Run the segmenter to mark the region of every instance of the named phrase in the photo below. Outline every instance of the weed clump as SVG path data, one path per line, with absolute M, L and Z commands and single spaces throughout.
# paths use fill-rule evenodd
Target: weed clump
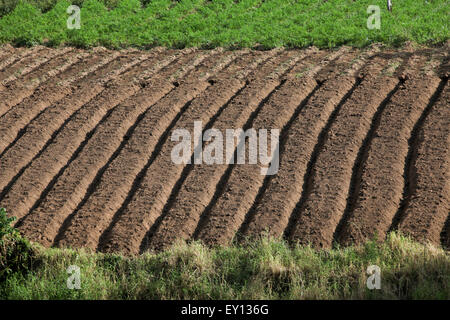
M 29 241 L 21 236 L 17 229 L 13 228 L 11 225 L 14 220 L 15 222 L 15 217 L 8 217 L 5 209 L 0 208 L 0 281 L 4 281 L 9 276 L 15 273 L 25 274 L 30 268 L 34 259 L 35 251 Z

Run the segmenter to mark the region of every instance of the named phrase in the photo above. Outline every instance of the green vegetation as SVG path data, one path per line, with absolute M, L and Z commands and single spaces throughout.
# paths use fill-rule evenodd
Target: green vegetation
M 59 0 L 0 0 L 0 17 L 4 16 L 12 11 L 21 3 L 26 3 L 31 5 L 38 9 L 42 12 L 46 12 L 52 9 Z M 109 9 L 112 9 L 116 7 L 120 0 L 99 0 L 103 5 Z M 74 0 L 70 2 L 69 0 L 70 4 L 77 5 L 82 7 L 84 0 Z M 150 1 L 148 0 L 140 2 L 144 5 Z
M 11 276 L 22 275 L 31 269 L 35 251 L 30 242 L 22 237 L 17 230 L 11 227 L 11 223 L 16 219 L 13 217 L 7 217 L 6 211 L 2 208 L 0 208 L 0 282 L 6 280 Z
M 69 14 L 65 11 L 71 3 L 65 0 L 0 0 L 0 15 L 7 13 L 0 21 L 0 43 L 11 43 L 19 45 L 45 44 L 50 45 L 75 45 L 85 47 L 101 45 L 113 48 L 134 47 L 147 48 L 159 45 L 178 48 L 193 46 L 208 48 L 219 46 L 228 47 L 255 47 L 270 48 L 282 46 L 291 47 L 302 47 L 313 45 L 324 48 L 342 45 L 364 46 L 374 42 L 381 42 L 391 45 L 400 45 L 407 41 L 423 44 L 437 44 L 445 42 L 449 37 L 448 0 L 425 1 L 409 0 L 398 0 L 394 2 L 394 9 L 392 13 L 387 12 L 385 0 L 266 0 L 214 0 L 210 1 L 204 0 L 77 0 L 72 3 L 81 6 L 81 29 L 68 30 L 66 23 Z M 381 29 L 367 29 L 367 20 L 370 15 L 367 11 L 368 5 L 378 5 L 381 9 Z
M 80 250 L 44 248 L 36 244 L 31 245 L 10 228 L 5 212 L 1 211 L 0 227 L 2 231 L 2 242 L 0 259 L 3 271 L 5 263 L 9 268 L 0 284 L 0 299 L 312 299 L 375 299 L 379 298 L 396 299 L 450 299 L 450 257 L 448 252 L 416 243 L 393 232 L 384 243 L 370 242 L 363 246 L 328 250 L 315 250 L 309 247 L 289 246 L 281 240 L 264 239 L 239 246 L 208 248 L 200 243 L 179 243 L 168 250 L 157 254 L 148 253 L 137 257 L 125 257 L 114 254 L 103 254 Z M 366 286 L 367 277 L 366 270 L 369 265 L 378 265 L 381 269 L 381 290 L 369 290 Z M 77 265 L 81 271 L 81 289 L 67 289 L 67 267 Z

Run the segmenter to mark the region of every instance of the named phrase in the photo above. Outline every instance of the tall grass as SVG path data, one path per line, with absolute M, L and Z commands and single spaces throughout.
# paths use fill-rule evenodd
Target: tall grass
M 36 253 L 27 272 L 17 272 L 9 275 L 0 285 L 0 299 L 380 299 L 450 299 L 450 257 L 447 251 L 419 244 L 392 232 L 384 243 L 370 242 L 362 246 L 329 250 L 318 250 L 299 246 L 291 247 L 281 240 L 265 239 L 239 246 L 208 248 L 198 242 L 177 244 L 168 250 L 157 254 L 147 253 L 137 257 L 124 257 L 120 255 L 95 253 L 82 250 L 60 249 L 47 249 L 33 244 Z M 381 289 L 369 290 L 366 285 L 368 276 L 366 272 L 369 265 L 378 265 L 381 269 Z M 67 289 L 67 267 L 74 264 L 81 269 L 81 289 Z

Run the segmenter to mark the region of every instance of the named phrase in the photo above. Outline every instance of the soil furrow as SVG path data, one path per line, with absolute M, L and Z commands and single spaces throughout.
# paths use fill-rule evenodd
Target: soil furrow
M 7 88 L 19 82 L 21 83 L 34 80 L 39 80 L 38 78 L 43 75 L 55 65 L 53 61 L 54 59 L 59 58 L 67 54 L 73 54 L 74 51 L 79 51 L 72 48 L 65 48 L 50 50 L 48 48 L 44 48 L 38 55 L 33 57 L 32 61 L 24 65 L 18 66 L 16 72 L 5 77 L 5 73 L 0 77 L 1 79 L 0 83 L 3 87 Z M 46 53 L 42 54 L 43 50 Z
M 92 100 L 72 115 L 47 143 L 36 157 L 14 177 L 13 183 L 7 186 L 0 195 L 1 203 L 12 211 L 20 219 L 27 213 L 43 192 L 55 175 L 70 162 L 71 157 L 75 155 L 78 147 L 82 145 L 84 140 L 90 137 L 91 133 L 108 112 L 128 97 L 140 90 L 139 80 L 132 81 L 134 77 L 157 72 L 175 59 L 175 55 L 170 56 L 159 63 L 160 58 L 158 53 L 154 53 L 157 55 L 148 61 L 148 66 L 154 66 L 146 70 L 136 65 L 143 60 L 141 56 L 119 58 L 114 60 L 92 76 L 92 81 L 86 81 L 87 87 L 102 83 L 108 79 L 112 81 L 108 87 Z M 126 72 L 121 76 L 120 72 Z M 116 76 L 121 77 L 116 80 Z
M 96 249 L 101 235 L 107 228 L 113 219 L 114 215 L 122 205 L 140 173 L 152 156 L 157 145 L 162 144 L 172 126 L 188 107 L 194 99 L 211 85 L 205 77 L 205 73 L 218 72 L 232 61 L 236 54 L 227 53 L 221 57 L 214 52 L 208 58 L 172 91 L 166 96 L 155 104 L 139 121 L 133 131 L 129 133 L 130 139 L 124 140 L 124 144 L 116 158 L 112 160 L 95 185 L 95 189 L 89 197 L 80 205 L 66 224 L 67 226 L 58 238 L 58 245 L 63 246 L 75 245 Z
M 3 116 L 9 112 L 13 107 L 21 102 L 26 98 L 32 95 L 36 91 L 42 90 L 39 86 L 46 83 L 50 79 L 65 71 L 72 66 L 76 64 L 82 59 L 88 57 L 90 54 L 80 51 L 73 51 L 62 55 L 61 55 L 53 59 L 44 66 L 30 73 L 24 77 L 10 84 L 8 84 L 6 89 L 0 93 L 0 114 Z
M 12 65 L 19 60 L 30 54 L 32 50 L 23 47 L 17 48 L 14 47 L 10 45 L 4 45 L 2 51 L 2 55 L 0 58 L 0 71 L 2 71 Z M 2 85 L 1 87 L 0 85 L 0 92 L 3 88 Z M 40 48 L 36 48 L 33 50 L 35 50 Z
M 16 72 L 0 82 L 0 86 L 2 87 L 0 98 L 1 103 L 0 106 L 0 114 L 6 113 L 12 106 L 18 103 L 26 97 L 32 94 L 37 87 L 48 79 L 62 71 L 72 64 L 79 56 L 86 55 L 86 53 L 70 48 L 64 48 L 53 50 L 48 50 L 46 47 L 44 50 L 40 51 L 37 57 L 34 57 L 30 63 L 20 68 Z M 41 55 L 42 51 L 46 54 Z
M 5 129 L 0 132 L 0 153 L 3 153 L 9 144 L 20 137 L 27 125 L 41 114 L 45 109 L 77 90 L 78 86 L 74 84 L 79 78 L 80 68 L 86 68 L 82 60 L 74 65 L 70 62 L 65 66 L 71 66 L 63 72 L 53 76 L 29 96 L 13 107 L 5 114 L 0 119 L 0 126 Z M 102 67 L 107 63 L 116 58 L 117 54 L 113 54 L 113 56 L 106 56 L 104 60 L 100 64 L 96 64 L 94 70 Z M 92 84 L 98 79 L 104 75 L 101 73 L 93 72 L 89 79 Z M 81 75 L 82 80 L 86 80 L 84 75 Z M 96 85 L 102 86 L 101 82 Z
M 0 157 L 0 190 L 4 190 L 0 195 L 0 199 L 2 199 L 1 195 L 7 191 L 6 186 L 19 172 L 23 171 L 25 166 L 58 134 L 71 118 L 75 117 L 75 114 L 82 106 L 85 110 L 94 105 L 94 109 L 101 101 L 103 108 L 97 108 L 104 111 L 108 109 L 105 97 L 114 105 L 135 93 L 140 87 L 132 82 L 143 70 L 150 67 L 155 63 L 156 59 L 160 54 L 157 52 L 150 56 L 145 56 L 148 60 L 140 64 L 135 65 L 134 62 L 142 60 L 140 56 L 127 64 L 131 70 L 127 71 L 122 68 L 123 63 L 127 60 L 109 66 L 113 68 L 112 70 L 108 67 L 101 69 L 94 74 L 83 78 L 84 81 L 79 84 L 72 93 L 66 96 L 55 104 L 47 108 L 26 126 L 22 133 L 12 145 L 10 145 Z M 92 58 L 84 61 L 86 66 L 93 64 L 96 66 L 105 64 L 100 55 L 98 56 L 93 55 Z M 111 71 L 115 68 L 122 69 L 126 73 L 117 78 L 111 78 L 115 73 Z M 107 89 L 101 84 L 108 80 L 114 80 L 109 83 Z M 95 98 L 96 101 L 90 101 Z
M 302 101 L 306 100 L 309 95 L 316 88 L 317 83 L 311 76 L 315 74 L 324 64 L 333 59 L 334 54 L 328 56 L 324 58 L 321 52 L 315 54 L 311 53 L 291 70 L 286 77 L 286 81 L 282 84 L 264 104 L 258 114 L 252 116 L 246 126 L 251 127 L 256 130 L 261 129 L 277 129 L 289 118 Z M 235 177 L 230 175 L 233 170 L 237 170 L 234 163 L 227 166 L 222 166 L 222 170 L 215 181 L 217 183 L 211 187 L 213 194 L 211 194 L 212 199 L 208 199 L 208 206 L 202 208 L 201 216 L 193 236 L 195 238 L 200 239 L 209 244 L 216 243 L 224 243 L 231 239 L 242 222 L 245 210 L 232 209 L 224 211 L 217 208 L 222 206 L 223 200 L 234 200 L 234 194 L 228 193 L 231 189 L 228 187 Z M 245 193 L 250 192 L 249 197 L 245 197 L 239 204 L 245 207 L 252 198 L 251 192 L 253 187 L 253 181 L 241 179 L 236 187 L 241 190 L 245 189 Z M 243 167 L 251 167 L 256 171 L 259 179 L 261 167 L 257 165 L 244 164 Z M 248 150 L 248 141 L 246 141 L 246 150 Z M 236 150 L 234 150 L 235 154 L 233 156 L 236 161 Z M 222 195 L 227 191 L 227 197 Z M 234 203 L 233 201 L 227 202 L 225 203 Z
M 289 128 L 281 150 L 280 165 L 280 170 L 275 176 L 269 177 L 265 184 L 264 191 L 260 198 L 255 201 L 254 207 L 250 210 L 244 226 L 241 230 L 243 238 L 259 236 L 264 234 L 276 237 L 281 237 L 287 227 L 292 214 L 304 190 L 304 180 L 311 158 L 320 136 L 329 120 L 339 110 L 341 106 L 349 97 L 360 81 L 354 74 L 374 52 L 369 51 L 355 59 L 354 55 L 348 55 L 341 59 L 342 67 L 331 71 L 329 80 L 315 93 L 293 121 Z
M 304 179 L 306 188 L 293 214 L 294 216 L 287 235 L 293 242 L 299 242 L 303 244 L 310 244 L 315 247 L 328 248 L 332 246 L 334 232 L 343 214 L 346 206 L 354 164 L 357 157 L 358 151 L 371 127 L 372 121 L 378 112 L 384 109 L 391 96 L 399 87 L 399 79 L 393 76 L 396 69 L 400 66 L 400 62 L 392 61 L 384 70 L 380 71 L 381 67 L 376 62 L 361 83 L 340 108 L 335 116 L 329 120 L 329 124 L 313 153 L 306 175 Z M 374 57 L 375 61 L 385 62 L 381 57 Z
M 88 55 L 87 53 L 77 50 L 71 50 L 68 49 L 59 51 L 59 54 L 54 54 L 52 59 L 48 61 L 42 66 L 33 70 L 22 77 L 13 80 L 3 86 L 4 89 L 0 91 L 0 118 L 12 108 L 15 105 L 21 102 L 25 98 L 29 96 L 43 83 L 57 74 L 62 72 L 72 65 L 82 57 Z
M 108 63 L 118 55 L 108 55 L 104 52 L 100 54 L 93 54 L 84 58 L 70 67 L 69 70 L 64 71 L 61 75 L 58 75 L 39 89 L 40 92 L 45 92 L 46 89 L 58 87 L 54 80 L 66 76 L 66 77 L 83 72 L 83 69 L 92 71 L 87 73 L 88 74 L 100 69 L 93 79 L 95 80 L 99 78 L 99 74 L 104 73 L 101 67 Z M 0 143 L 0 161 L 4 160 L 7 152 L 12 148 L 15 148 L 15 144 L 24 141 L 23 144 L 26 144 L 26 138 L 22 138 L 22 136 L 27 136 L 31 139 L 33 137 L 33 133 L 39 135 L 39 131 L 36 121 L 41 122 L 42 130 L 46 132 L 53 131 L 46 127 L 52 127 L 53 123 L 50 121 L 46 123 L 42 123 L 40 113 L 39 114 L 28 123 L 21 129 L 20 129 L 15 137 L 6 133 L 2 133 L 2 140 Z M 52 112 L 52 110 L 58 110 L 63 100 L 71 95 L 67 95 L 62 101 L 57 101 L 56 104 L 49 107 L 43 111 L 41 113 L 45 113 Z M 27 108 L 27 102 L 31 104 L 33 99 L 28 99 L 16 108 Z M 4 176 L 0 180 L 0 190 L 4 187 L 7 182 Z M 84 83 L 78 87 L 71 88 L 73 92 L 77 92 L 77 89 L 90 86 L 91 84 L 87 85 Z M 45 99 L 45 94 L 38 94 L 33 97 Z M 79 100 L 84 100 L 86 92 L 81 92 Z M 2 165 L 3 170 L 0 170 L 0 174 L 2 174 L 6 168 L 10 168 L 10 165 L 6 166 Z M 21 152 L 15 152 L 15 157 L 19 153 L 22 157 L 25 150 L 23 148 Z M 26 147 L 34 150 L 38 147 L 34 145 L 29 145 Z M 76 78 L 70 81 L 66 78 L 64 79 L 69 83 L 77 80 Z M 82 80 L 87 80 L 95 75 L 92 75 Z M 36 140 L 30 143 L 34 144 L 38 139 L 33 139 Z M 75 98 L 73 103 L 77 103 Z M 37 142 L 42 143 L 42 141 Z
M 225 174 L 220 188 L 216 190 L 213 200 L 202 214 L 202 219 L 195 234 L 196 238 L 200 239 L 209 244 L 224 244 L 229 243 L 242 223 L 248 211 L 251 207 L 265 178 L 261 173 L 261 167 L 257 165 L 249 165 L 231 165 Z M 296 77 L 287 76 L 287 80 L 262 108 L 251 125 L 255 130 L 264 129 L 275 129 L 284 128 L 289 122 L 295 116 L 318 87 L 315 75 L 330 63 L 337 66 L 337 62 L 343 52 L 336 52 L 317 63 L 319 57 L 311 57 L 313 60 L 306 60 L 294 68 L 290 74 Z M 245 193 L 245 197 L 239 196 Z
M 441 235 L 441 239 L 442 247 L 446 249 L 446 250 L 450 250 L 450 213 L 449 213 L 443 229 Z M 448 195 L 447 198 L 448 200 Z
M 46 48 L 42 46 L 34 46 L 36 47 L 22 51 L 18 54 L 12 55 L 0 65 L 0 84 L 2 84 L 7 79 L 16 75 L 22 74 L 22 72 L 28 65 L 32 64 L 35 57 L 43 53 L 48 53 L 51 51 Z M 4 89 L 3 85 L 0 85 L 0 91 Z
M 15 48 L 9 44 L 5 44 L 0 46 L 0 70 L 4 68 L 2 66 L 4 62 L 4 61 L 19 54 L 21 51 L 19 50 L 25 50 L 22 48 Z
M 148 80 L 142 89 L 113 109 L 106 119 L 96 127 L 91 138 L 87 140 L 75 159 L 69 163 L 53 184 L 46 194 L 25 218 L 19 228 L 31 239 L 46 245 L 51 245 L 66 219 L 71 215 L 86 195 L 92 191 L 94 181 L 98 173 L 104 171 L 108 164 L 110 159 L 115 157 L 123 139 L 127 139 L 126 135 L 142 114 L 174 88 L 172 77 L 183 65 L 192 66 L 181 73 L 181 77 L 204 58 L 205 53 L 195 53 L 196 50 L 188 49 L 195 52 L 191 54 L 183 55 L 174 63 L 167 66 L 153 79 Z
M 417 137 L 416 147 L 412 156 L 410 170 L 408 174 L 410 179 L 408 200 L 400 217 L 399 230 L 422 242 L 429 241 L 436 245 L 442 243 L 440 238 L 450 211 L 450 107 L 450 90 L 446 79 L 442 83 L 443 89 L 436 103 L 432 105 L 428 115 L 425 119 Z
M 140 183 L 135 188 L 115 220 L 107 235 L 105 235 L 105 242 L 102 246 L 103 251 L 120 251 L 130 254 L 138 254 L 145 235 L 157 220 L 169 198 L 186 165 L 172 163 L 171 154 L 175 141 L 167 140 L 163 144 L 155 158 L 149 163 Z M 183 128 L 192 131 L 194 121 L 203 121 L 206 125 L 225 109 L 227 105 L 246 85 L 245 78 L 263 62 L 276 52 L 265 53 L 255 52 L 239 59 L 216 77 L 211 78 L 210 81 L 215 81 L 214 85 L 209 87 L 204 93 L 192 101 L 189 107 L 174 125 L 174 129 Z M 122 242 L 124 233 L 128 235 L 126 240 Z
M 216 187 L 227 167 L 224 160 L 228 157 L 222 153 L 223 160 L 216 163 L 197 165 L 191 165 L 191 169 L 177 194 L 173 198 L 172 202 L 158 228 L 152 236 L 150 246 L 154 249 L 161 250 L 173 244 L 175 240 L 180 239 L 187 240 L 191 238 L 200 219 L 202 213 L 213 198 Z M 248 85 L 227 107 L 214 122 L 214 130 L 218 130 L 225 138 L 227 129 L 242 129 L 247 130 L 246 124 L 252 121 L 262 107 L 275 93 L 281 86 L 280 76 L 291 68 L 300 57 L 286 54 L 278 57 L 262 67 L 258 74 L 259 78 Z M 280 74 L 273 74 L 273 69 L 278 69 Z M 210 144 L 205 143 L 204 150 Z M 280 69 L 280 65 L 285 67 Z
M 336 238 L 341 244 L 348 245 L 355 243 L 362 243 L 375 237 L 380 240 L 384 239 L 393 221 L 395 215 L 400 205 L 404 188 L 404 172 L 409 148 L 408 142 L 415 123 L 417 122 L 440 83 L 440 78 L 428 76 L 424 77 L 418 76 L 405 81 L 405 82 L 393 96 L 382 112 L 376 126 L 368 139 L 366 150 L 363 154 L 355 174 L 353 191 L 349 198 L 349 202 L 345 212 L 341 231 L 338 227 Z
M 149 50 L 127 49 L 123 50 L 33 47 L 24 49 L 0 44 L 0 206 L 19 219 L 15 225 L 25 237 L 47 246 L 86 247 L 97 251 L 137 254 L 150 250 L 164 250 L 179 240 L 199 240 L 210 246 L 223 245 L 268 236 L 325 248 L 337 245 L 359 244 L 376 236 L 382 241 L 389 232 L 397 230 L 421 242 L 450 247 L 450 126 L 448 77 L 449 65 L 448 46 L 388 48 L 375 44 L 364 50 L 343 46 L 336 50 L 319 50 L 313 47 L 305 50 L 233 50 L 167 49 L 160 47 Z

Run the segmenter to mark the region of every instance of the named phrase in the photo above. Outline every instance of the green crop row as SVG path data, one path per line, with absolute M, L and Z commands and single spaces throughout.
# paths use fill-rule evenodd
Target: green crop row
M 100 45 L 112 48 L 134 47 L 145 48 L 162 45 L 177 48 L 196 46 L 206 48 L 221 46 L 226 47 L 303 47 L 314 45 L 323 48 L 335 47 L 341 45 L 364 46 L 374 42 L 380 42 L 390 45 L 400 45 L 407 41 L 422 44 L 438 44 L 447 41 L 449 37 L 449 9 L 447 0 L 424 1 L 410 0 L 395 0 L 393 13 L 387 11 L 385 0 L 265 0 L 211 0 L 152 0 L 143 3 L 139 0 L 77 0 L 72 3 L 65 0 L 48 0 L 40 1 L 24 0 L 14 6 L 14 10 L 0 19 L 0 43 L 10 43 L 20 45 L 44 44 L 51 45 L 72 45 L 87 47 Z M 81 5 L 80 20 L 80 29 L 68 29 L 67 22 L 70 15 L 66 9 L 72 4 Z M 380 29 L 368 29 L 367 21 L 374 12 L 368 12 L 369 5 L 378 5 L 380 9 Z M 0 0 L 13 2 L 18 0 Z

